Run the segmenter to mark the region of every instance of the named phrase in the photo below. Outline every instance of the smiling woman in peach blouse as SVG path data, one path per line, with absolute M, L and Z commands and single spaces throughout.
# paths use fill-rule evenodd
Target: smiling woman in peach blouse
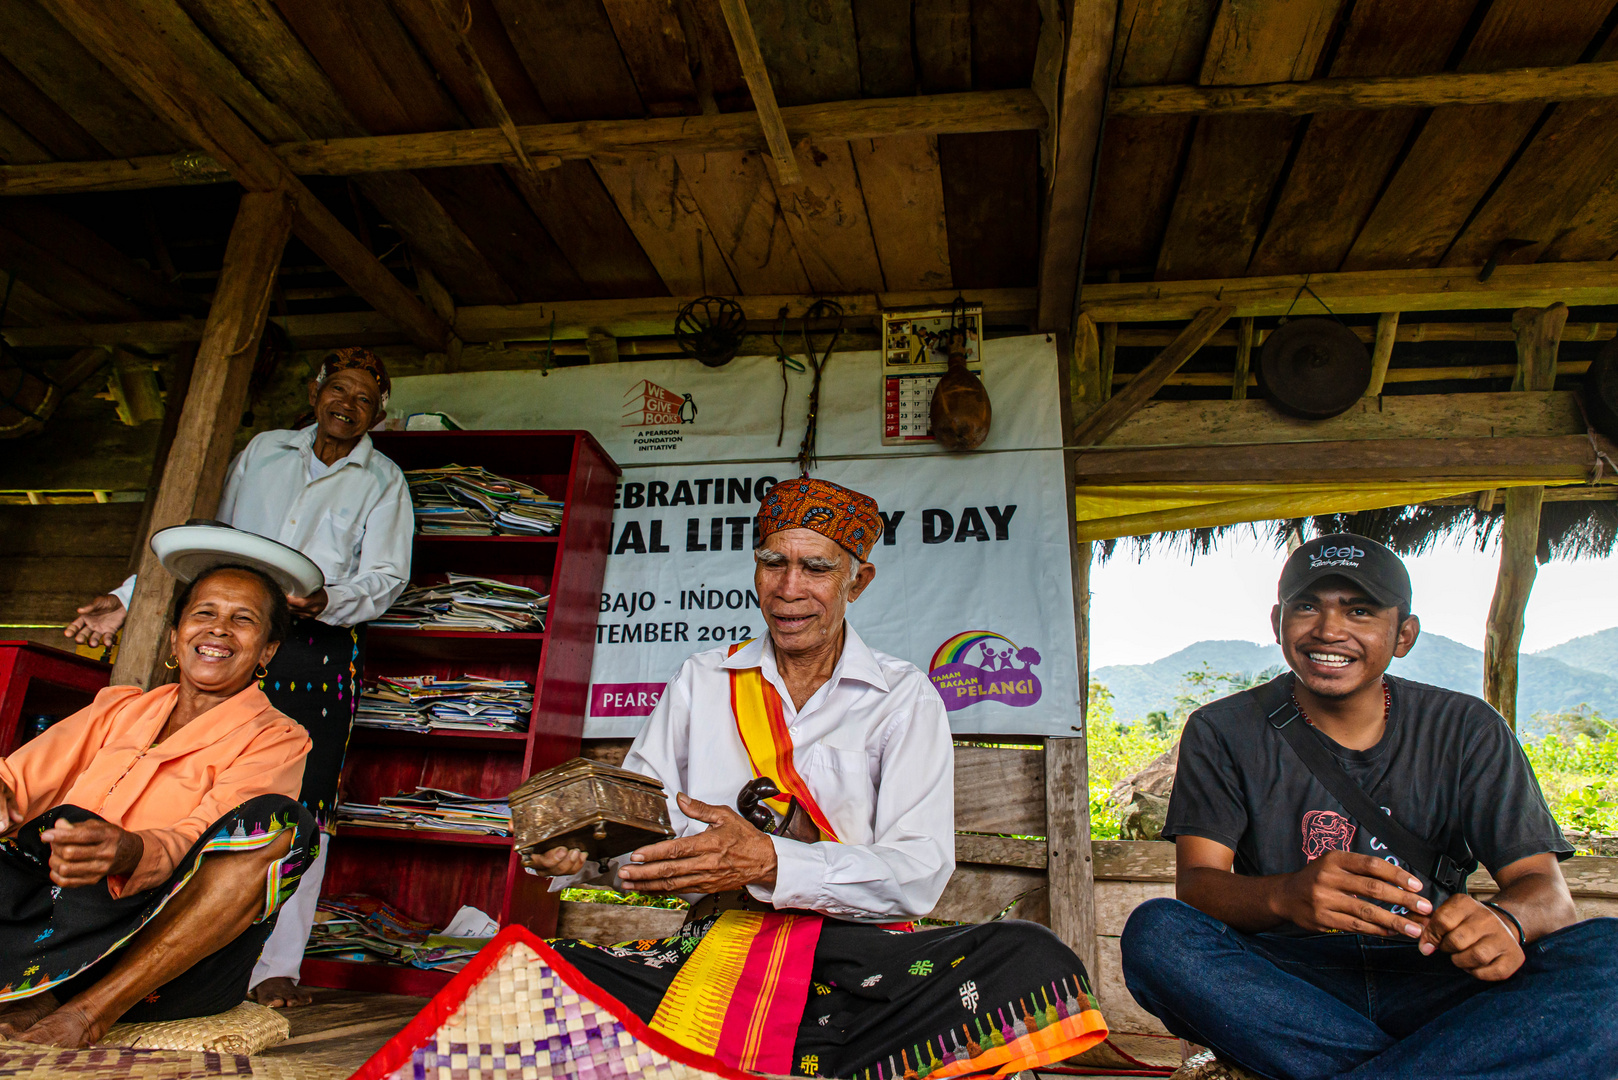
M 53 726 L 0 763 L 0 1036 L 70 1048 L 95 1042 L 114 1022 L 179 1019 L 226 1011 L 243 1000 L 252 966 L 281 906 L 311 859 L 315 821 L 297 801 L 310 741 L 302 728 L 272 707 L 255 682 L 287 631 L 290 615 L 281 587 L 260 570 L 227 566 L 206 571 L 182 591 L 168 639 L 179 682 L 144 692 L 129 686 L 108 687 L 89 706 Z

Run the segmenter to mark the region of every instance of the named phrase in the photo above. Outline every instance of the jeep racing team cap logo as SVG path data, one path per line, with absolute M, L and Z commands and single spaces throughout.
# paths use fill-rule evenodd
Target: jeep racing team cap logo
M 1385 608 L 1408 605 L 1413 597 L 1408 573 L 1401 560 L 1389 549 L 1373 540 L 1356 534 L 1340 533 L 1316 538 L 1300 546 L 1289 558 L 1281 574 L 1278 591 L 1280 602 L 1286 603 L 1321 580 L 1330 577 L 1344 578 L 1363 589 L 1370 598 Z

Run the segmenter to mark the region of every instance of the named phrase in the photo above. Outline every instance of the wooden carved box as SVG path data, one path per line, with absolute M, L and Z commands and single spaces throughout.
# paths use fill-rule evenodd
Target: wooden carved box
M 562 847 L 581 849 L 591 859 L 606 859 L 673 836 L 664 788 L 657 780 L 621 768 L 576 757 L 528 779 L 508 796 L 517 848 L 525 852 Z

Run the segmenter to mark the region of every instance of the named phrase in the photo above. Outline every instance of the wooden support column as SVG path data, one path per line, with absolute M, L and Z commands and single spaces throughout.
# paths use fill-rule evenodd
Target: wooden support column
M 1504 492 L 1504 524 L 1497 584 L 1491 603 L 1485 637 L 1484 676 L 1485 697 L 1516 730 L 1519 654 L 1526 608 L 1537 571 L 1536 558 L 1544 487 L 1511 487 Z M 1511 323 L 1517 339 L 1518 369 L 1514 385 L 1515 390 L 1549 390 L 1554 387 L 1557 353 L 1568 310 L 1565 304 L 1557 303 L 1545 308 L 1523 308 L 1516 312 Z
M 1062 48 L 1056 107 L 1047 129 L 1048 155 L 1041 232 L 1037 326 L 1042 329 L 1061 329 L 1072 325 L 1097 155 L 1099 154 L 1117 14 L 1116 0 L 1063 0 L 1059 2 Z
M 1392 349 L 1396 340 L 1400 315 L 1397 311 L 1380 314 L 1376 328 L 1372 352 L 1372 375 L 1365 396 L 1373 398 L 1382 394 L 1391 358 Z
M 249 192 L 243 196 L 225 253 L 224 263 L 192 370 L 184 403 L 149 520 L 152 531 L 215 513 L 245 405 L 252 368 L 270 304 L 273 283 L 294 218 L 294 205 L 287 192 Z M 145 543 L 139 573 L 111 682 L 148 688 L 161 682 L 167 653 L 166 622 L 177 583 L 162 568 Z
M 1251 364 L 1251 358 L 1254 340 L 1254 318 L 1245 316 L 1238 321 L 1235 365 L 1232 380 L 1232 399 L 1240 401 L 1247 398 L 1247 385 Z
M 1200 311 L 1181 334 L 1119 392 L 1077 426 L 1070 445 L 1088 446 L 1101 442 L 1148 401 L 1236 311 L 1231 305 L 1216 305 Z M 1088 313 L 1083 313 L 1080 320 L 1081 324 L 1089 319 Z
M 1074 495 L 1078 454 L 1064 450 L 1064 489 L 1071 565 L 1079 691 L 1073 733 L 1046 739 L 1047 872 L 1051 928 L 1082 960 L 1093 982 L 1097 982 L 1098 948 L 1095 933 L 1094 863 L 1092 855 L 1086 722 L 1089 678 L 1089 593 L 1093 543 L 1077 543 Z M 1071 339 L 1059 346 L 1058 376 L 1063 443 L 1070 446 L 1077 419 L 1101 405 L 1098 337 L 1094 322 L 1082 313 L 1074 322 Z

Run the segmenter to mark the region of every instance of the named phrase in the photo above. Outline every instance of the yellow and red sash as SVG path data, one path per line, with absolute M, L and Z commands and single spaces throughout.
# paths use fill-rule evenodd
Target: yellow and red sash
M 755 776 L 773 779 L 783 795 L 765 801 L 775 812 L 784 817 L 790 810 L 790 798 L 795 797 L 808 813 L 826 841 L 842 842 L 795 767 L 793 744 L 784 718 L 783 703 L 779 693 L 763 676 L 760 667 L 730 670 L 731 704 L 739 735 L 747 751 Z M 731 646 L 728 655 L 732 656 L 749 642 Z

